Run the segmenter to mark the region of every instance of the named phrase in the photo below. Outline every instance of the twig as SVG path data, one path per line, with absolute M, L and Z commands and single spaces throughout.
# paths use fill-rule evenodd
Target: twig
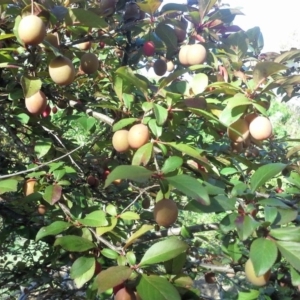
M 55 133 L 51 130 L 42 125 L 42 128 L 54 137 L 65 150 L 67 150 L 67 149 L 63 143 Z M 80 167 L 74 160 L 71 155 L 68 155 L 68 156 L 73 164 L 77 167 L 80 172 L 83 173 L 83 171 Z
M 143 237 L 135 241 L 135 243 L 140 243 L 147 242 L 151 240 L 157 239 L 169 236 L 177 236 L 181 235 L 181 228 L 171 228 L 169 229 L 160 231 L 151 233 L 152 234 Z M 205 231 L 211 231 L 218 230 L 220 226 L 216 223 L 212 223 L 210 224 L 193 225 L 189 227 L 186 228 L 190 231 L 189 232 L 193 233 Z
M 112 244 L 101 236 L 97 235 L 98 234 L 94 231 L 95 230 L 89 227 L 88 229 L 89 229 L 92 234 L 93 232 L 93 234 L 98 242 L 101 243 L 105 244 L 108 247 L 114 251 L 120 254 L 121 255 L 123 254 L 121 250 L 121 247 L 117 247 Z
M 69 105 L 72 107 L 81 108 L 82 112 L 83 111 L 87 114 L 94 117 L 95 118 L 111 126 L 114 122 L 114 120 L 108 116 L 104 115 L 104 114 L 93 111 L 92 109 L 86 108 L 82 105 L 81 104 L 79 105 L 77 101 L 73 100 L 69 100 Z
M 84 147 L 84 145 L 80 145 L 82 146 L 79 146 L 73 150 L 59 157 L 45 163 L 40 164 L 40 165 L 30 169 L 18 172 L 12 173 L 14 174 L 9 174 L 0 176 L 0 179 L 3 179 L 13 177 L 19 175 L 24 174 L 35 171 L 41 168 L 59 160 L 70 155 L 71 154 L 76 151 L 83 147 Z
M 141 189 L 134 186 L 133 184 L 129 183 L 130 186 L 134 188 L 139 190 L 140 192 L 138 196 L 125 208 L 123 210 L 120 214 L 124 213 L 124 212 L 132 206 L 140 197 L 143 193 L 146 193 L 146 191 L 155 187 L 159 187 L 159 185 L 153 185 L 146 188 Z

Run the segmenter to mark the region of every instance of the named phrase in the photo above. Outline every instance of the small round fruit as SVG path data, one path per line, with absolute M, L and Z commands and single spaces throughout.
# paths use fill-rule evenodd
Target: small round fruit
M 167 70 L 168 72 L 172 72 L 173 71 L 175 67 L 173 62 L 172 61 L 168 61 L 167 64 Z
M 45 214 L 47 210 L 47 207 L 45 205 L 39 204 L 37 210 L 38 214 L 42 215 L 46 215 Z
M 29 97 L 25 98 L 25 105 L 29 113 L 33 114 L 34 115 L 38 115 L 44 112 L 47 106 L 47 100 L 45 95 L 40 89 L 38 92 Z
M 145 209 L 149 209 L 151 203 L 149 198 L 145 198 L 142 202 L 142 208 Z
M 98 44 L 100 49 L 103 49 L 105 47 L 105 43 L 102 41 L 100 41 L 99 44 Z
M 83 72 L 87 74 L 91 74 L 97 71 L 99 66 L 99 62 L 97 57 L 95 54 L 91 53 L 86 53 L 81 57 L 80 66 Z
M 249 129 L 251 136 L 257 140 L 261 141 L 269 138 L 270 137 L 271 137 L 273 129 L 272 130 L 272 125 L 269 119 L 265 117 L 261 116 L 258 116 L 252 120 L 249 126 Z
M 78 48 L 81 50 L 85 51 L 90 49 L 92 44 L 91 41 L 88 41 L 81 43 L 77 45 L 77 49 Z
M 137 124 L 133 126 L 132 126 L 129 131 L 128 134 L 128 143 L 131 148 L 136 149 L 140 148 L 142 146 L 148 142 L 150 137 L 150 133 L 148 128 L 146 125 L 142 124 Z
M 121 288 L 116 294 L 115 293 L 114 300 L 136 300 L 136 297 L 133 291 L 131 291 L 125 287 Z
M 238 120 L 231 124 L 229 128 L 227 129 L 227 133 L 230 140 L 237 143 L 240 143 L 244 141 L 248 138 L 249 134 L 249 127 L 248 122 L 244 119 L 238 119 Z
M 157 59 L 154 64 L 153 66 L 155 74 L 159 76 L 162 76 L 166 73 L 167 69 L 167 65 L 165 61 L 166 60 L 161 59 Z
M 206 272 L 208 273 L 204 273 L 206 274 L 204 275 L 206 283 L 211 284 L 216 282 L 216 276 L 214 272 Z
M 143 51 L 144 55 L 149 56 L 153 56 L 155 52 L 155 46 L 153 42 L 152 41 L 148 41 L 144 43 L 143 47 Z
M 47 105 L 45 109 L 42 113 L 42 117 L 45 118 L 46 118 L 50 115 L 51 111 L 51 109 L 49 105 Z
M 44 39 L 46 35 L 46 27 L 42 19 L 35 15 L 28 15 L 24 17 L 23 17 L 20 22 L 19 24 L 18 31 L 19 38 L 26 44 L 33 45 L 37 45 L 41 43 Z
M 49 74 L 52 79 L 56 84 L 61 85 L 67 85 L 71 84 L 74 80 L 76 72 L 74 67 L 70 59 L 64 56 L 58 56 L 51 60 L 48 68 L 49 70 Z
M 267 284 L 270 278 L 271 272 L 270 270 L 265 273 L 265 274 L 260 276 L 256 276 L 254 269 L 253 263 L 252 263 L 251 259 L 248 259 L 245 265 L 245 272 L 247 280 L 253 284 L 254 285 L 259 286 L 263 286 Z
M 119 152 L 126 152 L 130 148 L 128 140 L 128 136 L 129 132 L 128 130 L 119 130 L 115 132 L 112 139 L 112 144 L 115 150 Z
M 95 186 L 96 182 L 96 179 L 93 175 L 89 175 L 87 178 L 87 182 L 91 187 Z
M 154 209 L 154 218 L 157 224 L 161 226 L 168 227 L 172 225 L 176 222 L 178 215 L 178 209 L 176 204 L 173 200 L 169 199 L 163 199 L 161 200 L 155 204 Z
M 187 54 L 189 49 L 192 46 L 188 45 L 185 45 L 181 47 L 179 53 L 179 60 L 182 65 L 187 66 L 189 65 L 188 60 Z
M 33 193 L 34 193 L 34 188 L 36 184 L 36 179 L 29 179 L 27 180 L 26 180 L 23 186 L 23 191 L 25 196 L 27 196 Z
M 53 106 L 52 109 L 52 113 L 55 114 L 56 114 L 58 110 L 56 106 Z
M 206 50 L 204 46 L 200 44 L 193 44 L 192 46 L 191 44 L 187 51 L 187 61 L 188 65 L 192 65 L 201 64 L 205 62 L 207 54 Z

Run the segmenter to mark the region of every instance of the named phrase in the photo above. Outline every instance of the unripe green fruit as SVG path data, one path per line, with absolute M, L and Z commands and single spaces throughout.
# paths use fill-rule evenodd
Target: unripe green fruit
M 176 222 L 178 215 L 178 209 L 176 204 L 173 200 L 169 199 L 163 199 L 161 200 L 155 204 L 154 209 L 154 218 L 157 224 L 161 226 L 168 227 L 172 225 Z
M 256 276 L 254 269 L 253 263 L 252 263 L 251 259 L 248 259 L 245 265 L 245 272 L 247 280 L 253 284 L 254 285 L 259 286 L 263 286 L 267 284 L 270 278 L 271 272 L 270 270 L 265 273 L 265 274 L 260 276 Z
M 244 119 L 238 119 L 238 120 L 231 124 L 229 129 L 228 127 L 227 132 L 228 136 L 232 142 L 240 143 L 244 141 L 248 138 L 249 134 L 249 127 L 248 122 Z M 240 133 L 240 135 L 237 133 L 236 132 L 236 131 Z
M 75 76 L 75 69 L 70 59 L 66 57 L 62 56 L 58 56 L 51 60 L 48 68 L 49 70 L 49 74 L 52 79 L 56 84 L 61 85 L 67 85 L 71 84 L 74 80 Z
M 99 66 L 99 62 L 97 57 L 95 54 L 91 53 L 85 53 L 81 58 L 80 64 L 82 71 L 86 73 L 87 74 L 91 74 L 97 71 Z
M 45 95 L 40 89 L 38 92 L 33 95 L 29 97 L 25 98 L 25 105 L 29 113 L 33 114 L 34 115 L 38 115 L 44 112 L 47 106 L 47 100 Z
M 142 124 L 137 124 L 133 126 L 132 126 L 128 134 L 128 142 L 130 147 L 134 149 L 138 149 L 139 148 L 148 142 L 150 137 L 150 133 L 148 128 L 146 125 Z
M 41 43 L 44 39 L 46 35 L 46 27 L 42 19 L 35 15 L 28 15 L 24 17 L 23 17 L 20 22 L 19 24 L 18 31 L 19 38 L 26 44 L 33 45 L 37 45 Z
M 126 152 L 130 147 L 128 140 L 128 136 L 129 132 L 128 130 L 119 130 L 115 132 L 112 139 L 112 143 L 115 150 L 119 152 Z
M 157 59 L 154 64 L 153 66 L 155 74 L 159 76 L 162 76 L 166 73 L 167 69 L 167 65 L 165 61 L 166 60 L 161 59 Z

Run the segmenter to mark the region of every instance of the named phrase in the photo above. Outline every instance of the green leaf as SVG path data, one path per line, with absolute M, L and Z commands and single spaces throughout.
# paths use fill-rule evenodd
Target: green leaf
M 177 238 L 172 237 L 154 244 L 146 251 L 139 265 L 142 266 L 159 263 L 162 262 L 169 260 L 177 256 L 183 252 L 188 248 L 188 244 L 182 241 Z
M 77 236 L 71 235 L 67 235 L 62 237 L 57 238 L 54 244 L 54 246 L 60 246 L 64 249 L 68 251 L 77 252 L 82 252 L 95 248 L 95 244 L 92 242 L 84 238 Z
M 145 0 L 147 1 L 139 2 L 137 4 L 141 10 L 151 15 L 152 15 L 157 11 L 160 6 L 162 2 L 162 0 Z
M 133 72 L 128 66 L 123 66 L 119 68 L 118 68 L 115 73 L 119 76 L 125 81 L 134 86 L 146 95 L 147 95 L 148 83 L 145 81 L 136 76 Z
M 221 231 L 225 233 L 225 234 L 235 229 L 236 227 L 235 222 L 236 218 L 237 220 L 238 214 L 234 212 L 234 213 L 227 214 L 221 221 L 220 223 L 220 227 Z
M 157 124 L 160 126 L 162 126 L 166 121 L 168 117 L 168 110 L 165 108 L 157 104 L 153 104 L 153 109 Z
M 276 245 L 274 242 L 268 239 L 264 238 L 256 238 L 252 243 L 250 249 L 250 258 L 253 264 L 256 276 L 260 276 L 264 274 L 271 269 L 277 258 L 278 252 Z
M 136 118 L 125 118 L 121 120 L 114 124 L 112 128 L 113 132 L 114 132 L 134 123 L 139 120 Z
M 52 235 L 56 235 L 62 232 L 71 226 L 71 224 L 63 221 L 56 221 L 45 227 L 41 227 L 36 236 L 36 238 L 35 240 L 37 241 L 46 236 Z
M 108 221 L 106 219 L 106 215 L 104 211 L 100 210 L 96 211 L 94 211 L 86 215 L 84 219 L 79 219 L 78 221 L 82 224 L 86 226 L 95 227 L 106 226 L 108 225 Z
M 210 200 L 207 192 L 205 187 L 197 180 L 194 178 L 184 174 L 183 174 L 171 177 L 167 177 L 165 178 L 173 187 L 177 189 L 184 194 L 194 199 L 204 205 L 208 205 L 210 204 Z
M 275 225 L 281 225 L 286 224 L 296 219 L 298 215 L 298 211 L 296 209 L 292 209 L 276 208 L 277 212 L 277 214 L 275 219 L 273 223 Z
M 135 265 L 136 263 L 136 257 L 134 253 L 135 252 L 130 251 L 126 253 L 126 259 L 127 259 L 129 264 L 131 265 Z
M 174 55 L 177 49 L 178 43 L 176 35 L 174 31 L 174 29 L 167 25 L 162 22 L 160 22 L 156 27 L 155 32 L 160 39 L 162 40 L 165 45 L 167 49 L 166 53 L 166 57 L 167 59 L 171 59 Z
M 115 217 L 110 217 L 112 218 L 107 218 L 108 224 L 108 226 L 102 227 L 98 227 L 97 226 L 96 231 L 98 235 L 102 235 L 113 230 L 117 224 L 118 219 Z
M 62 178 L 66 173 L 65 169 L 60 169 L 53 171 L 53 176 L 56 182 L 60 181 Z
M 109 248 L 105 248 L 101 250 L 101 254 L 107 258 L 111 259 L 115 259 L 114 260 L 118 258 L 119 254 L 115 251 Z
M 95 258 L 91 256 L 87 256 L 89 257 L 80 257 L 74 261 L 74 262 L 70 270 L 70 277 L 75 280 L 76 286 L 78 289 L 80 288 L 93 277 L 95 270 Z
M 53 143 L 52 142 L 51 140 L 46 140 L 46 139 L 44 140 L 40 140 L 36 141 L 35 145 L 34 150 L 37 155 L 38 158 L 42 158 L 43 157 L 48 153 L 51 148 Z
M 151 119 L 148 123 L 148 125 L 151 131 L 156 138 L 159 138 L 162 134 L 162 126 L 159 126 L 157 123 L 155 119 Z
M 255 66 L 253 70 L 253 79 L 255 84 L 259 84 L 262 80 L 266 79 L 267 77 L 284 70 L 288 69 L 287 67 L 281 64 L 274 62 L 266 61 L 264 62 L 258 62 Z
M 128 239 L 125 244 L 124 249 L 128 248 L 128 246 L 132 244 L 137 239 L 141 236 L 145 234 L 147 232 L 153 229 L 153 227 L 155 226 L 151 225 L 144 224 L 144 225 L 131 235 Z
M 138 220 L 140 219 L 140 215 L 136 213 L 131 211 L 126 211 L 128 212 L 125 212 L 119 215 L 120 218 L 124 220 Z
M 92 117 L 83 116 L 78 119 L 77 118 L 77 123 L 87 132 L 89 132 L 94 128 L 96 123 L 96 119 Z
M 183 159 L 181 157 L 175 156 L 170 156 L 169 158 L 165 160 L 163 167 L 162 166 L 161 171 L 165 174 L 172 172 L 181 167 L 183 163 Z
M 298 271 L 300 271 L 300 243 L 288 241 L 277 241 L 276 243 L 278 248 L 282 255 L 291 265 L 293 267 Z
M 114 266 L 102 271 L 97 275 L 96 279 L 96 283 L 98 291 L 99 294 L 104 292 L 122 283 L 130 277 L 132 273 L 132 271 L 129 267 L 125 266 Z
M 239 290 L 238 296 L 238 300 L 257 300 L 259 298 L 260 292 L 261 291 L 256 290 L 252 290 L 250 289 L 249 291 L 245 292 L 240 292 Z
M 191 83 L 191 87 L 194 94 L 196 95 L 201 93 L 204 92 L 208 85 L 208 77 L 206 74 L 202 73 L 197 73 L 199 74 L 194 75 Z
M 141 165 L 146 166 L 149 162 L 152 157 L 153 149 L 153 143 L 147 143 L 138 149 L 135 153 L 132 160 L 132 165 Z
M 300 284 L 300 273 L 295 270 L 294 268 L 290 267 L 290 271 L 292 283 L 293 286 L 299 286 Z
M 280 228 L 277 228 L 271 229 L 270 233 L 269 231 L 270 236 L 271 236 L 276 239 L 279 240 L 287 241 L 300 242 L 300 227 L 284 227 Z
M 83 26 L 97 28 L 106 28 L 108 24 L 106 23 L 105 18 L 102 18 L 98 16 L 94 13 L 88 10 L 81 8 L 71 8 L 73 9 L 68 9 L 67 16 L 66 14 L 65 19 L 66 25 L 70 25 Z
M 167 273 L 176 275 L 182 272 L 182 270 L 186 262 L 187 255 L 185 251 L 174 258 L 170 260 L 164 262 L 164 266 Z
M 62 193 L 62 188 L 60 185 L 54 184 L 56 185 L 50 185 L 46 187 L 43 197 L 43 199 L 49 203 L 49 204 L 53 205 L 58 201 L 60 200 Z
M 112 205 L 113 204 L 108 204 L 106 208 L 106 211 L 109 215 L 113 216 L 117 216 L 117 210 L 116 206 Z
M 20 123 L 24 124 L 28 124 L 29 120 L 30 120 L 30 116 L 29 115 L 24 113 L 19 113 L 21 114 L 15 115 L 15 117 Z
M 105 182 L 105 186 L 103 187 L 105 188 L 109 185 L 115 180 L 120 179 L 125 179 L 132 180 L 138 182 L 144 182 L 146 181 L 152 176 L 153 172 L 146 169 L 146 168 L 139 166 L 121 165 L 123 166 L 117 166 L 108 176 Z
M 210 204 L 207 206 L 204 205 L 195 200 L 190 201 L 184 208 L 184 210 L 189 211 L 193 211 L 199 213 L 216 213 L 228 211 L 233 210 L 235 209 L 236 199 L 237 198 L 229 198 L 223 195 L 217 195 L 219 196 L 211 197 L 210 200 Z
M 264 165 L 258 168 L 252 176 L 250 180 L 250 185 L 253 192 L 257 190 L 260 187 L 264 185 L 267 181 L 271 179 L 284 169 L 287 165 L 286 164 L 278 163 L 269 163 L 271 164 Z
M 232 258 L 233 262 L 238 263 L 241 258 L 243 255 L 243 250 L 241 248 L 240 241 L 238 240 L 231 242 L 227 245 L 227 249 L 228 255 Z
M 36 77 L 31 77 L 27 75 L 25 75 L 21 77 L 21 81 L 20 81 L 23 91 L 25 99 L 35 94 L 40 90 L 42 86 L 42 82 L 40 78 Z
M 178 300 L 182 299 L 177 289 L 165 278 L 154 275 L 146 275 L 142 274 L 137 286 L 137 291 L 141 298 L 141 299 L 146 300 L 170 300 L 170 299 L 174 300 Z
M 244 241 L 250 237 L 254 231 L 259 225 L 259 223 L 249 216 L 247 215 L 245 216 L 238 216 L 235 222 L 238 235 L 241 241 Z
M 18 181 L 14 179 L 6 179 L 4 180 L 0 180 L 0 195 L 3 194 L 7 192 L 16 192 L 18 187 L 17 188 L 18 182 Z
M 198 1 L 199 5 L 200 21 L 200 25 L 203 24 L 203 21 L 205 17 L 213 7 L 216 4 L 217 0 L 201 0 L 203 1 Z

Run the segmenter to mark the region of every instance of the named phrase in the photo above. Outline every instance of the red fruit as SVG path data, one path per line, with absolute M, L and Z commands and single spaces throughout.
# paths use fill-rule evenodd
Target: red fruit
M 118 285 L 114 287 L 113 288 L 113 292 L 115 296 L 117 292 L 123 288 L 124 288 L 124 283 L 122 283 Z
M 56 106 L 55 105 L 52 109 L 52 113 L 55 114 L 56 114 L 58 110 Z
M 147 41 L 143 46 L 143 51 L 144 55 L 149 56 L 153 56 L 155 52 L 155 46 L 153 42 L 151 41 Z
M 284 191 L 284 190 L 278 187 L 278 188 L 275 189 L 276 193 L 283 193 Z
M 98 44 L 101 49 L 103 49 L 105 47 L 105 43 L 102 41 L 100 41 L 99 44 Z
M 103 174 L 103 180 L 106 180 L 107 176 L 111 173 L 110 172 L 109 170 L 105 170 Z
M 102 269 L 102 268 L 101 264 L 97 261 L 95 263 L 95 268 L 94 275 L 96 275 L 100 273 Z
M 47 105 L 45 110 L 43 111 L 42 116 L 44 118 L 48 117 L 50 115 L 51 109 L 49 105 Z

